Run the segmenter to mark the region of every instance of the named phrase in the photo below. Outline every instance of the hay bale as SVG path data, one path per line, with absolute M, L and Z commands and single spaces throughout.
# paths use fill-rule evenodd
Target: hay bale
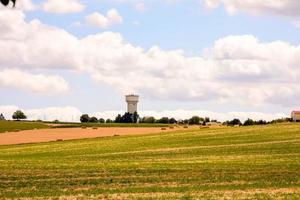
M 83 129 L 87 129 L 88 128 L 84 126 L 80 127 Z
M 165 128 L 161 128 L 161 130 L 168 130 Z
M 58 139 L 55 141 L 60 142 L 64 141 L 62 140 L 64 139 Z
M 190 128 L 188 126 L 184 126 L 185 129 Z
M 93 127 L 94 130 L 97 130 L 99 128 L 97 127 Z
M 169 129 L 174 129 L 174 127 L 169 127 Z

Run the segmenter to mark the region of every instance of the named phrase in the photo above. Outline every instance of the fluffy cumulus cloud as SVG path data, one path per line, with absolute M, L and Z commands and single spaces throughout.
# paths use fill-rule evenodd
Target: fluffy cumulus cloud
M 298 66 L 300 62 L 300 46 L 295 46 L 283 41 L 277 41 L 265 43 L 252 35 L 230 36 L 218 39 L 212 47 L 205 49 L 204 53 L 200 55 L 188 56 L 181 50 L 166 51 L 156 46 L 147 50 L 129 43 L 119 33 L 105 32 L 92 35 L 82 38 L 78 38 L 62 29 L 46 25 L 37 20 L 26 22 L 22 12 L 7 12 L 0 12 L 0 46 L 2 51 L 7 53 L 0 55 L 0 69 L 4 70 L 9 66 L 23 70 L 38 70 L 42 69 L 53 70 L 61 69 L 88 73 L 97 82 L 111 86 L 122 93 L 135 92 L 140 94 L 147 98 L 180 101 L 207 101 L 228 104 L 259 105 L 266 104 L 290 106 L 296 105 L 300 96 L 299 78 L 300 70 Z
M 262 14 L 271 14 L 283 16 L 300 16 L 300 1 L 296 0 L 204 0 L 206 7 L 211 8 L 215 8 L 222 4 L 223 4 L 225 8 L 230 14 L 234 14 L 238 12 L 239 11 L 245 11 L 255 15 Z
M 42 5 L 43 10 L 47 12 L 54 13 L 62 14 L 67 13 L 75 13 L 83 11 L 85 9 L 85 5 L 80 2 L 80 0 L 46 0 Z
M 15 5 L 15 9 L 23 11 L 32 11 L 38 9 L 39 7 L 38 5 L 32 2 L 32 0 L 20 0 L 22 1 L 17 1 L 17 3 Z M 3 7 L 1 4 L 0 8 L 1 6 L 1 10 L 10 9 L 13 7 L 13 3 L 10 1 L 9 0 L 9 5 L 7 7 Z
M 135 5 L 135 9 L 140 12 L 141 12 L 145 11 L 146 7 L 144 2 L 137 2 Z
M 33 74 L 26 72 L 21 71 L 18 69 L 3 69 L 5 70 L 0 70 L 0 87 L 13 88 L 19 89 L 25 91 L 31 91 L 40 94 L 44 94 L 49 95 L 53 94 L 64 93 L 69 90 L 69 86 L 67 82 L 61 77 L 57 76 L 47 76 L 40 74 Z
M 104 29 L 106 29 L 115 24 L 119 24 L 123 22 L 123 19 L 116 9 L 109 9 L 111 10 L 107 11 L 106 16 L 102 15 L 101 13 L 95 12 L 87 16 L 86 17 L 86 21 L 89 25 L 97 27 Z
M 256 120 L 264 119 L 269 121 L 280 118 L 289 117 L 283 113 L 272 113 L 250 112 L 214 112 L 202 110 L 175 110 L 153 111 L 149 110 L 147 111 L 142 111 L 139 113 L 141 117 L 146 116 L 153 116 L 157 119 L 163 117 L 174 117 L 179 120 L 180 119 L 185 119 L 189 118 L 193 116 L 197 116 L 208 117 L 212 119 L 217 119 L 218 121 L 222 121 L 231 120 L 235 118 L 239 118 L 243 121 L 249 118 Z M 83 113 L 78 108 L 74 107 L 67 106 L 65 107 L 51 107 L 36 109 L 28 109 L 22 110 L 27 116 L 31 120 L 39 120 L 51 121 L 58 120 L 66 122 L 79 122 L 80 117 Z M 92 113 L 87 113 L 91 116 L 95 116 L 98 118 L 110 119 L 114 119 L 119 114 L 125 113 L 121 110 L 119 111 L 108 111 Z M 0 113 L 2 112 L 6 119 L 11 119 L 12 114 L 21 108 L 13 105 L 0 105 Z
M 0 112 L 1 114 L 2 112 L 6 119 L 11 119 L 11 117 L 16 110 L 22 110 L 25 114 L 29 120 L 38 120 L 51 121 L 58 120 L 68 122 L 78 122 L 82 113 L 81 112 L 80 110 L 74 107 L 67 106 L 65 107 L 50 107 L 38 109 L 21 109 L 18 107 L 14 105 L 3 105 L 1 106 L 0 107 Z

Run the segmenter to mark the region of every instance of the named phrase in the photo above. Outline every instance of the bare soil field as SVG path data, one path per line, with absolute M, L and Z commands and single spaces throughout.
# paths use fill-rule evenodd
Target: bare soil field
M 17 132 L 9 132 L 0 134 L 0 145 L 24 144 L 31 143 L 35 143 L 57 141 L 65 140 L 82 139 L 93 138 L 113 136 L 136 135 L 140 135 L 147 134 L 164 132 L 169 131 L 179 130 L 180 128 L 162 130 L 161 128 L 96 128 L 85 128 L 87 129 L 79 128 L 57 128 L 55 129 L 28 130 Z

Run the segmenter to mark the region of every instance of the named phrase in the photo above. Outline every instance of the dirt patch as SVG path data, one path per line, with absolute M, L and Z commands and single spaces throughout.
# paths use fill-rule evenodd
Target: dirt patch
M 38 143 L 43 142 L 58 141 L 78 139 L 83 139 L 103 137 L 114 136 L 137 135 L 142 135 L 146 134 L 166 132 L 160 128 L 97 128 L 99 129 L 88 128 L 84 129 L 80 128 L 57 128 L 55 129 L 29 130 L 27 131 L 13 132 L 0 134 L 0 145 L 24 144 L 29 143 Z M 181 128 L 177 128 L 172 130 L 167 131 L 175 131 Z

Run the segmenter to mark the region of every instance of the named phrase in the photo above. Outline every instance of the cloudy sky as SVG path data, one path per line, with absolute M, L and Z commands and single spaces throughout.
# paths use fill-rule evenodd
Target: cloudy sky
M 168 116 L 183 118 L 194 115 L 207 116 L 215 119 L 224 120 L 236 117 L 243 119 L 250 117 L 256 119 L 269 119 L 288 116 L 292 109 L 300 109 L 300 1 L 290 0 L 103 0 L 18 0 L 16 9 L 0 7 L 0 14 L 0 110 L 8 119 L 16 109 L 22 109 L 32 119 L 77 121 L 83 112 L 100 117 L 112 117 L 125 111 L 126 107 L 123 95 L 131 93 L 139 94 L 141 98 L 139 106 L 141 115 Z

